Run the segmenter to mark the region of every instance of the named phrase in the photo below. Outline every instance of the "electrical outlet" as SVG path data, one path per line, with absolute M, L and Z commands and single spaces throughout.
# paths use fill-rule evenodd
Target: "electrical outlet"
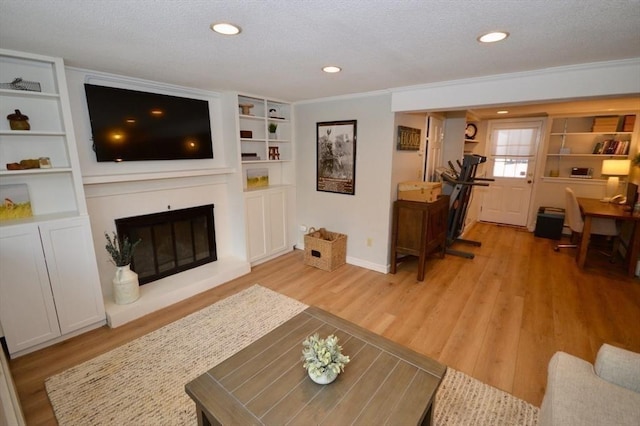
M 301 225 L 300 224 L 299 229 L 302 232 L 306 232 L 307 230 L 307 226 L 305 225 Z

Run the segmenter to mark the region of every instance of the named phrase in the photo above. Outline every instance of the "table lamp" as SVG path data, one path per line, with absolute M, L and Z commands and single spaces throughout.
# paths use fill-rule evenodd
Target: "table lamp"
M 611 198 L 615 196 L 619 186 L 619 176 L 627 176 L 629 172 L 630 160 L 626 159 L 609 159 L 603 160 L 602 167 L 602 175 L 609 175 L 606 188 L 606 192 L 607 202 Z

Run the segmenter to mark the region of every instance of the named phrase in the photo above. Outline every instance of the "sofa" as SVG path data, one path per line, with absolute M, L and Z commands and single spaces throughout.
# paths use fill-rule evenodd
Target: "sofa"
M 561 425 L 566 426 L 587 426 L 591 425 L 606 426 L 640 426 L 640 354 L 605 344 L 599 350 L 596 358 L 595 365 L 564 352 L 556 352 L 549 362 L 547 386 L 539 414 L 539 426 Z

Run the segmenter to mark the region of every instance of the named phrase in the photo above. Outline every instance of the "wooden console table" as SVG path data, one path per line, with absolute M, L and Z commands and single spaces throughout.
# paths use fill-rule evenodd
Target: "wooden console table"
M 446 367 L 440 363 L 315 307 L 309 307 L 268 334 L 187 384 L 185 388 L 188 395 L 195 401 L 199 425 L 307 425 L 326 424 L 330 425 L 371 424 L 408 425 L 431 424 L 436 392 L 446 371 Z M 317 385 L 308 376 L 302 365 L 302 341 L 308 336 L 318 332 L 322 338 L 334 333 L 338 338 L 344 354 L 352 358 L 333 384 Z
M 427 256 L 437 250 L 441 258 L 445 256 L 449 205 L 449 195 L 441 195 L 436 201 L 431 203 L 400 200 L 394 201 L 392 233 L 391 258 L 390 272 L 395 275 L 397 268 L 398 254 L 404 254 L 418 256 L 419 260 L 417 280 L 423 282 L 425 273 L 425 264 Z

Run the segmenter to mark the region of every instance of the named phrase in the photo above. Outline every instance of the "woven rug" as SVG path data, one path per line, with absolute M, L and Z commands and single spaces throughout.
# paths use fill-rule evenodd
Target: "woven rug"
M 47 379 L 45 386 L 60 426 L 93 425 L 197 425 L 195 406 L 184 390 L 185 384 L 270 331 L 308 306 L 258 285 L 254 286 L 111 351 Z M 535 425 L 537 421 L 537 408 L 504 392 L 495 389 L 457 371 L 449 369 L 438 392 L 435 413 L 436 425 Z

